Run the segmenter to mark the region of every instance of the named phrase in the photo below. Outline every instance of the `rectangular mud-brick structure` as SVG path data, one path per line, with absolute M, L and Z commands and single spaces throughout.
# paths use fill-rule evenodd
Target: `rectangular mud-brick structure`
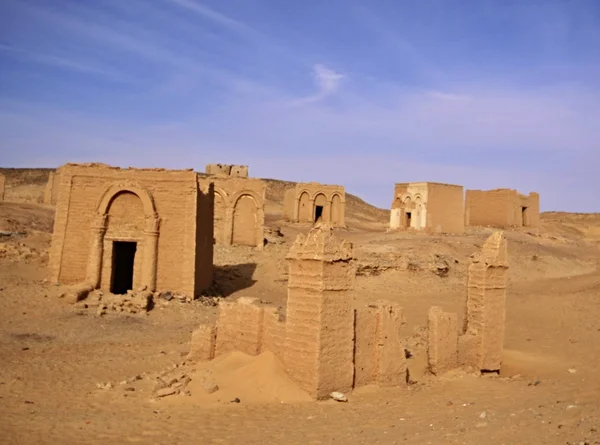
M 62 167 L 49 264 L 50 277 L 53 282 L 68 284 L 83 283 L 117 294 L 144 287 L 151 291 L 172 291 L 195 297 L 211 285 L 213 250 L 213 210 L 214 188 L 212 183 L 200 188 L 196 173 L 191 170 L 123 169 L 102 164 L 67 164 Z
M 459 339 L 459 361 L 462 366 L 467 366 L 483 371 L 499 371 L 502 363 L 505 327 L 505 307 L 508 266 L 507 244 L 505 236 L 500 232 L 495 232 L 486 241 L 481 252 L 474 255 L 468 273 L 468 281 L 465 324 L 462 335 Z
M 4 175 L 2 174 L 0 174 L 0 202 L 3 201 L 4 201 L 5 191 L 5 187 L 6 179 Z
M 334 237 L 331 224 L 317 224 L 306 237 L 299 234 L 287 257 L 289 264 L 289 273 L 284 360 L 286 369 L 290 377 L 295 381 L 315 399 L 324 399 L 333 391 L 350 391 L 353 386 L 353 376 L 354 316 L 352 304 L 352 293 L 355 276 L 355 268 L 350 261 L 352 257 L 352 243 Z
M 465 204 L 465 225 L 470 226 L 488 226 L 501 228 L 518 227 L 525 227 L 538 228 L 540 223 L 539 193 L 532 192 L 528 195 L 520 194 L 517 190 L 507 189 L 495 189 L 486 191 L 478 190 L 467 190 Z
M 264 242 L 264 212 L 266 188 L 266 183 L 260 179 L 250 178 L 215 176 L 199 177 L 198 182 L 205 185 L 214 183 L 214 236 L 216 244 L 253 246 L 262 249 Z
M 422 182 L 418 183 L 396 183 L 390 216 L 390 228 L 398 230 L 420 230 L 432 233 L 450 233 L 459 234 L 464 232 L 464 206 L 463 187 L 459 185 L 444 184 L 431 182 Z
M 205 173 L 212 176 L 212 175 L 221 177 L 248 178 L 249 172 L 249 167 L 245 165 L 218 164 L 217 164 L 207 164 L 205 169 Z
M 284 215 L 287 221 L 305 223 L 328 222 L 336 226 L 345 227 L 345 190 L 343 186 L 335 185 L 326 185 L 314 182 L 310 183 L 297 183 L 294 187 L 287 190 L 284 195 Z

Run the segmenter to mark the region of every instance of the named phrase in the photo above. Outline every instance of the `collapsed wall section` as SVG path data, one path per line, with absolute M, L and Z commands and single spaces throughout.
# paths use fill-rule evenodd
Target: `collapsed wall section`
M 428 359 L 431 372 L 437 375 L 458 367 L 481 371 L 499 371 L 502 364 L 505 328 L 505 312 L 508 263 L 507 242 L 502 232 L 495 232 L 486 241 L 481 251 L 474 255 L 469 265 L 464 325 L 460 333 L 457 326 L 457 314 L 447 313 L 440 308 L 432 307 L 429 312 L 428 323 Z

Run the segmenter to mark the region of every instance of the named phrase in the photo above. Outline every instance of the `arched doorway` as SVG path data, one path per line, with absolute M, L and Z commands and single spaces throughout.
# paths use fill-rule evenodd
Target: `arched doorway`
M 413 226 L 413 205 L 412 201 L 410 197 L 406 197 L 403 203 L 403 219 L 402 224 L 403 228 L 407 229 Z
M 312 207 L 311 209 L 309 193 L 303 192 L 300 196 L 298 203 L 298 220 L 301 222 L 307 222 L 311 221 Z
M 314 203 L 313 218 L 313 222 L 322 221 L 328 221 L 328 216 L 326 212 L 327 206 L 327 200 L 324 194 L 318 194 L 315 198 Z
M 233 231 L 232 240 L 233 244 L 252 246 L 256 246 L 258 241 L 257 238 L 257 230 L 258 210 L 256 201 L 251 195 L 242 195 L 236 201 L 233 213 Z
M 221 193 L 215 191 L 214 196 L 214 215 L 213 220 L 214 232 L 214 236 L 216 243 L 221 244 L 225 242 L 225 229 L 224 224 L 226 207 L 225 200 Z
M 128 291 L 140 286 L 141 280 L 141 269 L 143 262 L 142 252 L 145 223 L 143 204 L 138 195 L 129 191 L 123 191 L 118 193 L 111 199 L 107 209 L 106 232 L 104 237 L 105 253 L 104 270 L 102 276 L 105 287 L 115 294 L 124 294 Z
M 332 199 L 331 206 L 331 217 L 330 219 L 332 223 L 336 224 L 340 224 L 341 222 L 341 212 L 342 208 L 341 203 L 341 199 L 339 195 L 335 194 Z

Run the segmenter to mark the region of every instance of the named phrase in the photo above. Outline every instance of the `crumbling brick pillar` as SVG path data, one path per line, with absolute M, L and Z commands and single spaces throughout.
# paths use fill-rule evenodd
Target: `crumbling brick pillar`
M 5 189 L 5 176 L 2 174 L 0 174 L 0 202 L 3 201 L 4 201 Z
M 86 275 L 87 281 L 95 290 L 100 285 L 103 250 L 103 242 L 107 227 L 107 216 L 98 214 L 92 219 L 91 230 L 91 242 Z
M 144 269 L 145 276 L 143 282 L 147 289 L 152 292 L 156 290 L 156 280 L 158 251 L 158 242 L 160 219 L 157 215 L 146 217 L 144 236 L 144 252 L 145 256 L 144 263 Z
M 50 172 L 48 180 L 44 191 L 43 204 L 47 205 L 51 205 L 52 204 L 52 200 L 54 185 L 55 177 L 54 172 Z
M 499 371 L 502 361 L 505 327 L 505 307 L 508 267 L 507 241 L 503 233 L 498 231 L 492 234 L 486 241 L 481 252 L 474 255 L 469 269 L 464 335 L 459 338 L 459 361 L 461 365 L 471 367 L 483 371 Z
M 353 382 L 354 315 L 352 305 L 352 293 L 355 276 L 355 266 L 351 263 L 352 255 L 352 244 L 334 236 L 331 224 L 323 223 L 316 225 L 307 236 L 299 235 L 287 256 L 289 263 L 289 276 L 284 361 L 288 374 L 294 380 L 315 399 L 324 399 L 333 391 L 351 391 Z

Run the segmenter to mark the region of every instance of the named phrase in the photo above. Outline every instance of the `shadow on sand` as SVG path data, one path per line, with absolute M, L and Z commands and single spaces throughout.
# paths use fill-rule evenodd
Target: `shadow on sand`
M 218 287 L 224 297 L 226 297 L 238 291 L 251 287 L 257 281 L 252 278 L 257 267 L 257 263 L 245 263 L 243 264 L 239 264 L 219 266 L 215 266 L 214 273 L 214 282 Z

